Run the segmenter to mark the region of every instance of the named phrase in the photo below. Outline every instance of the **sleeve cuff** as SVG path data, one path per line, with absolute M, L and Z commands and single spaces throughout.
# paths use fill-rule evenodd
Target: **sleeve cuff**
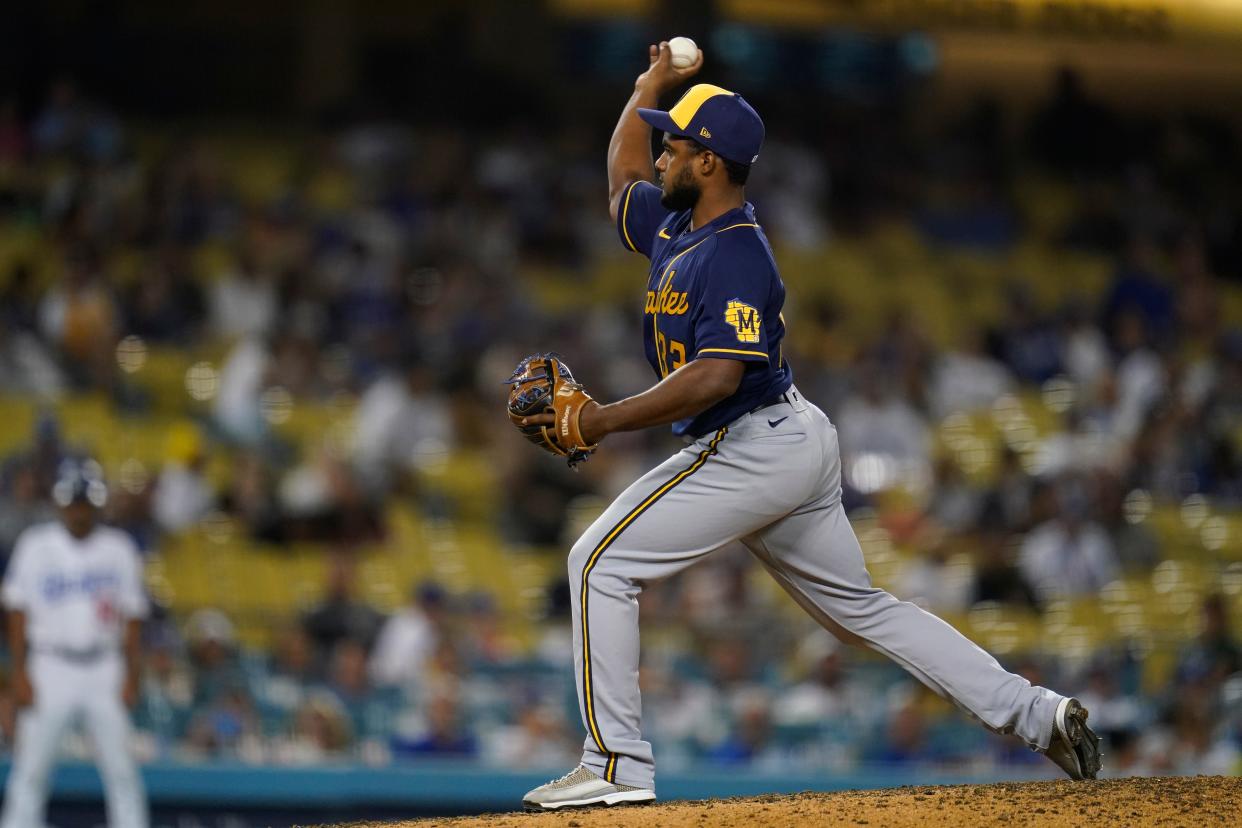
M 725 358 L 746 361 L 769 360 L 769 354 L 763 351 L 727 348 L 708 347 L 700 349 L 696 354 L 696 358 L 703 356 L 715 358 Z
M 629 207 L 634 188 L 641 182 L 637 180 L 630 183 L 624 193 L 618 213 L 618 228 L 621 239 L 625 247 L 632 252 L 640 252 L 630 234 L 628 224 Z

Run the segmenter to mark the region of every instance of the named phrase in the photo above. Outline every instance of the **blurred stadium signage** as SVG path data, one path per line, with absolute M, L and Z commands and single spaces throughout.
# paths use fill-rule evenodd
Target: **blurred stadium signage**
M 725 17 L 748 22 L 782 25 L 844 25 L 868 28 L 965 30 L 1063 38 L 1141 42 L 1218 38 L 1242 39 L 1242 3 L 1235 0 L 1166 0 L 1162 2 L 1103 0 L 719 0 L 719 9 Z

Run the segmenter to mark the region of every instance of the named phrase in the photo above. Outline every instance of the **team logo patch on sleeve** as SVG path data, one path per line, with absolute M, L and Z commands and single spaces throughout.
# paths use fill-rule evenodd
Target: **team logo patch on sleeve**
M 758 343 L 760 339 L 761 316 L 756 308 L 737 299 L 732 299 L 727 304 L 724 315 L 725 322 L 734 328 L 739 342 L 746 343 Z

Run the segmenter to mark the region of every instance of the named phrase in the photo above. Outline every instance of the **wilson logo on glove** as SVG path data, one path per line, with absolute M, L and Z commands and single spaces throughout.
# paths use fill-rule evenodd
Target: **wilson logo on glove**
M 566 457 L 571 468 L 589 457 L 596 449 L 598 444 L 588 444 L 581 434 L 580 419 L 582 408 L 592 399 L 574 379 L 570 370 L 555 353 L 530 355 L 521 361 L 507 382 L 512 387 L 508 399 L 507 411 L 511 421 L 530 442 L 558 456 Z M 556 427 L 551 429 L 544 425 L 522 425 L 522 419 L 549 413 L 553 414 Z

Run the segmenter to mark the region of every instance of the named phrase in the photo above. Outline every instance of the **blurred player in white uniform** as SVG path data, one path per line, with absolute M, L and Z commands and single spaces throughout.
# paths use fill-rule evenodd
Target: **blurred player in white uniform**
M 139 626 L 149 610 L 142 586 L 142 565 L 136 546 L 124 532 L 97 524 L 108 493 L 97 462 L 69 462 L 63 466 L 52 495 L 61 509 L 60 521 L 31 526 L 18 539 L 4 580 L 2 596 L 9 613 L 8 628 L 16 700 L 20 710 L 14 760 L 7 783 L 0 828 L 43 828 L 50 774 L 65 731 L 80 714 L 93 741 L 106 796 L 108 824 L 113 828 L 147 828 L 148 816 L 140 772 L 129 750 L 130 723 L 126 709 L 138 699 Z

